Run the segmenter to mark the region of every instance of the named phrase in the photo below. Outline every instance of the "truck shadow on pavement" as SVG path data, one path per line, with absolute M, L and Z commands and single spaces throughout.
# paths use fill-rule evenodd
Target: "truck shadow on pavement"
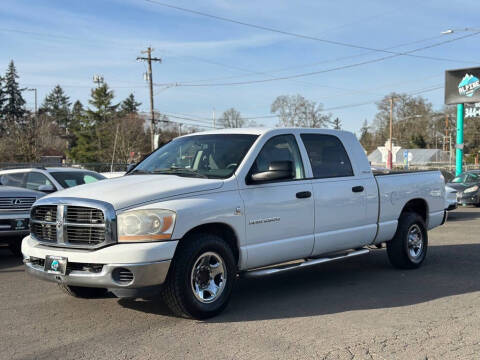
M 241 322 L 285 318 L 305 317 L 359 310 L 388 308 L 412 305 L 451 296 L 479 291 L 480 285 L 478 278 L 480 271 L 480 244 L 430 246 L 426 263 L 418 270 L 398 270 L 390 267 L 385 250 L 374 250 L 371 254 L 346 261 L 320 265 L 313 267 L 260 278 L 240 278 L 235 285 L 230 304 L 222 314 L 205 322 L 215 323 Z M 165 305 L 158 300 L 127 300 L 122 299 L 118 301 L 124 307 L 147 313 L 171 316 Z
M 480 218 L 480 212 L 476 211 L 452 211 L 448 213 L 448 218 L 447 223 L 448 225 L 448 222 L 453 222 L 466 221 L 478 219 Z

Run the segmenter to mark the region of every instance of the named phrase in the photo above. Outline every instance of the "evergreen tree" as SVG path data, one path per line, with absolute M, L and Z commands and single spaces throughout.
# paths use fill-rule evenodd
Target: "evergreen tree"
M 97 143 L 97 138 L 94 126 L 89 125 L 83 126 L 75 131 L 75 145 L 71 147 L 71 149 L 67 151 L 68 156 L 78 162 L 88 163 L 91 162 L 95 162 L 99 161 L 98 154 L 99 149 Z
M 26 112 L 25 105 L 25 101 L 23 97 L 17 80 L 19 77 L 16 70 L 13 60 L 9 64 L 4 80 L 4 86 L 3 90 L 4 94 L 4 104 L 1 110 L 1 116 L 10 121 L 18 121 L 24 116 Z
M 52 117 L 59 126 L 66 131 L 68 130 L 70 119 L 70 105 L 69 98 L 64 92 L 60 85 L 57 85 L 46 97 L 40 109 L 40 113 L 44 113 Z
M 88 103 L 94 107 L 93 111 L 90 107 L 86 112 L 89 118 L 96 123 L 105 123 L 114 116 L 119 105 L 120 104 L 111 104 L 114 97 L 114 91 L 109 89 L 108 84 L 104 83 L 104 84 L 96 88 L 91 90 L 91 98 Z
M 71 118 L 72 118 L 71 122 L 75 125 L 77 124 L 81 124 L 85 115 L 85 111 L 82 103 L 78 100 L 73 104 L 73 105 L 71 113 Z
M 125 100 L 121 103 L 120 110 L 121 115 L 136 114 L 138 113 L 138 107 L 142 104 L 139 102 L 137 102 L 132 92 Z
M 368 124 L 368 121 L 365 119 L 361 129 L 360 130 L 360 138 L 359 140 L 364 149 L 368 152 L 374 149 L 375 148 L 372 133 L 370 132 L 370 128 Z
M 332 121 L 333 127 L 333 129 L 340 130 L 341 130 L 341 122 L 339 118 L 337 117 Z
M 3 77 L 0 76 L 0 115 L 1 117 L 3 107 L 5 102 L 6 102 L 6 95 L 4 91 L 4 81 Z

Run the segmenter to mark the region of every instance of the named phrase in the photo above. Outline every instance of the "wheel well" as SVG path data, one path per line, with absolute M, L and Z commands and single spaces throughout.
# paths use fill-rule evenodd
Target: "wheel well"
M 210 223 L 206 224 L 200 225 L 188 231 L 183 237 L 183 239 L 195 234 L 200 233 L 204 233 L 213 234 L 223 239 L 231 248 L 233 252 L 236 261 L 238 264 L 239 256 L 238 241 L 237 237 L 233 228 L 228 225 L 224 223 Z
M 421 199 L 413 199 L 406 203 L 403 209 L 402 208 L 402 213 L 407 212 L 413 212 L 419 214 L 423 219 L 425 223 L 427 223 L 428 217 L 428 206 L 425 200 Z

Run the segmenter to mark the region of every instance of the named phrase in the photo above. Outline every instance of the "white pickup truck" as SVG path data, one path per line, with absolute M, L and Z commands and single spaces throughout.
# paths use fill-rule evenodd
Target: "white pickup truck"
M 36 277 L 58 283 L 63 290 L 73 296 L 88 297 L 102 294 L 108 290 L 120 297 L 138 297 L 155 290 L 159 291 L 165 302 L 176 315 L 195 318 L 206 318 L 218 314 L 228 303 L 237 275 L 257 276 L 304 267 L 367 253 L 370 246 L 386 243 L 388 258 L 395 267 L 406 269 L 418 268 L 425 259 L 428 244 L 427 231 L 444 223 L 446 218 L 443 175 L 435 171 L 373 176 L 362 146 L 351 132 L 296 128 L 273 129 L 232 129 L 193 134 L 177 138 L 154 152 L 122 177 L 80 186 L 49 195 L 37 201 L 31 210 L 31 234 L 23 240 L 22 249 L 27 272 Z

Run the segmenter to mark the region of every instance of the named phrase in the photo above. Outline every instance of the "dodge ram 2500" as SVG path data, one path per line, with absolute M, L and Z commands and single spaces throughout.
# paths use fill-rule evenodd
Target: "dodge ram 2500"
M 411 269 L 420 267 L 427 254 L 428 230 L 444 223 L 446 218 L 444 181 L 440 172 L 393 173 L 373 176 L 363 148 L 352 133 L 332 130 L 279 128 L 275 129 L 231 129 L 192 134 L 177 138 L 155 151 L 122 177 L 80 186 L 49 195 L 36 202 L 31 211 L 31 234 L 21 243 L 27 272 L 33 276 L 56 283 L 71 296 L 86 297 L 100 295 L 108 290 L 120 297 L 136 297 L 157 289 L 173 313 L 186 317 L 204 318 L 216 315 L 226 307 L 237 275 L 258 276 L 300 268 L 367 253 L 370 245 L 385 244 L 389 260 L 396 268 Z

